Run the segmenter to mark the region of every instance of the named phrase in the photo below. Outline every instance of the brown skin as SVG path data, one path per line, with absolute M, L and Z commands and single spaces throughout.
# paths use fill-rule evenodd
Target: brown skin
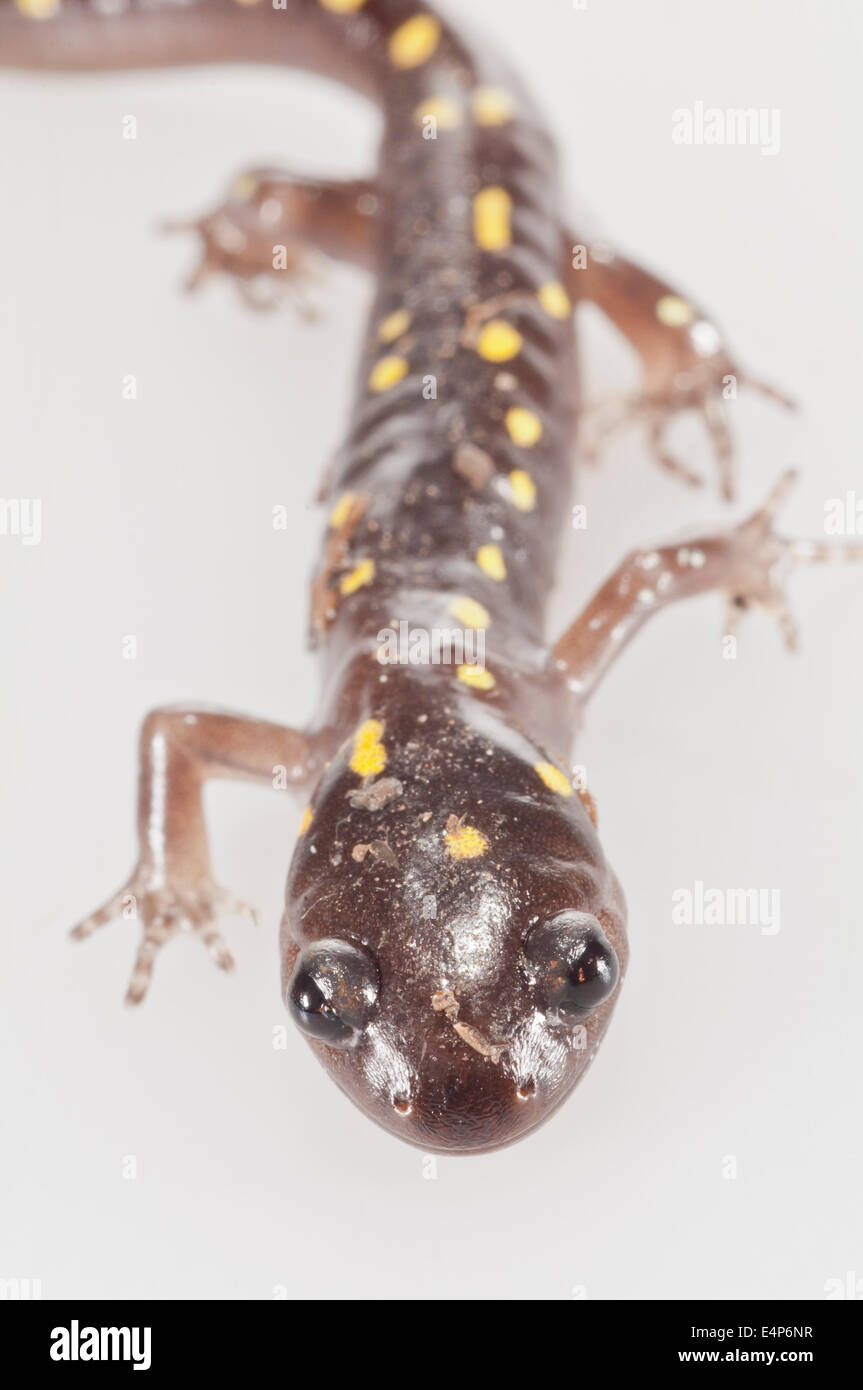
M 512 1141 L 534 1127 L 571 1091 L 590 1060 L 609 1020 L 615 995 L 573 1029 L 550 1012 L 523 952 L 533 925 L 571 907 L 597 916 L 624 969 L 627 955 L 624 902 L 587 811 L 577 795 L 563 796 L 544 787 L 533 768 L 545 755 L 495 712 L 460 694 L 457 680 L 423 668 L 389 666 L 385 685 L 371 690 L 359 663 L 347 688 L 366 687 L 366 710 L 383 724 L 387 761 L 383 775 L 397 780 L 403 791 L 378 811 L 352 806 L 352 795 L 364 780 L 349 766 L 351 743 L 339 752 L 313 795 L 311 824 L 301 837 L 288 878 L 282 933 L 283 989 L 287 991 L 299 947 L 326 938 L 342 938 L 364 946 L 376 961 L 382 985 L 371 1022 L 355 1045 L 338 1050 L 316 1041 L 312 1045 L 339 1085 L 365 1110 L 391 1131 L 427 1150 L 483 1150 Z M 455 818 L 479 830 L 489 847 L 474 859 L 454 859 L 447 849 L 447 829 Z M 459 1003 L 457 1020 L 503 1051 L 496 1062 L 465 1040 L 433 998 L 447 988 Z M 369 844 L 386 846 L 391 854 L 353 852 Z
M 197 935 L 223 969 L 233 963 L 214 921 L 233 902 L 212 879 L 202 801 L 206 779 L 231 776 L 312 787 L 311 809 L 290 868 L 281 938 L 282 985 L 287 1004 L 337 1084 L 386 1129 L 428 1150 L 475 1152 L 500 1147 L 533 1129 L 566 1098 L 592 1059 L 615 1004 L 627 957 L 624 899 L 600 847 L 589 797 L 576 796 L 564 772 L 584 704 L 607 666 L 651 612 L 710 588 L 727 594 L 735 613 L 756 602 L 775 612 L 791 635 L 779 578 L 793 560 L 828 558 L 827 548 L 783 542 L 771 526 L 784 484 L 761 511 L 738 527 L 628 557 L 554 646 L 542 639 L 542 618 L 568 498 L 576 401 L 572 315 L 542 291 L 563 280 L 573 301 L 591 297 L 627 333 L 645 361 L 645 394 L 617 413 L 646 418 L 660 463 L 688 475 L 663 449 L 661 433 L 674 410 L 702 409 L 718 451 L 723 491 L 730 492 L 730 448 L 718 405 L 723 379 L 734 367 L 711 325 L 693 309 L 688 323 L 664 323 L 659 304 L 674 291 L 605 249 L 576 269 L 557 201 L 554 147 L 520 86 L 492 58 L 473 56 L 445 24 L 428 57 L 404 70 L 391 62 L 390 37 L 418 9 L 406 0 L 368 0 L 356 14 L 334 13 L 312 0 L 287 0 L 283 11 L 212 0 L 103 18 L 81 0 L 64 0 L 58 16 L 37 22 L 0 0 L 0 62 L 23 67 L 88 69 L 230 59 L 282 61 L 331 73 L 379 97 L 386 119 L 378 180 L 340 185 L 260 170 L 197 226 L 206 244 L 202 275 L 221 268 L 248 287 L 261 276 L 299 290 L 312 247 L 378 269 L 378 289 L 360 365 L 357 407 L 326 491 L 353 495 L 338 506 L 313 590 L 312 630 L 326 657 L 321 726 L 306 733 L 239 716 L 190 709 L 153 711 L 143 726 L 140 757 L 139 862 L 124 889 L 74 929 L 81 938 L 122 910 L 141 922 L 142 939 L 127 998 L 143 999 L 159 948 L 184 929 Z M 451 605 L 465 599 L 480 605 L 490 683 L 465 683 L 454 664 L 381 666 L 378 633 L 402 620 L 425 631 L 460 626 Z M 476 239 L 474 195 L 503 187 L 511 200 L 511 244 L 485 249 Z M 416 107 L 442 95 L 461 112 L 455 127 L 423 141 Z M 492 85 L 512 99 L 513 114 L 493 125 L 473 119 L 473 94 Z M 483 350 L 483 330 L 497 319 L 518 333 L 518 348 L 503 362 Z M 541 439 L 518 441 L 506 424 L 513 405 L 542 422 Z M 390 355 L 405 361 L 402 376 L 374 387 L 374 371 Z M 369 720 L 379 735 L 380 757 L 357 757 Z M 477 552 L 496 545 L 506 573 L 483 569 Z M 390 342 L 382 327 L 397 311 L 408 316 Z M 273 270 L 274 244 L 287 248 L 284 270 Z

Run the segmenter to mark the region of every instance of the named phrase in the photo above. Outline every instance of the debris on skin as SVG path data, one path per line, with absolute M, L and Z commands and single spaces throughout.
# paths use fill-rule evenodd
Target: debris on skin
M 507 1050 L 506 1045 L 489 1043 L 477 1029 L 465 1023 L 458 1021 L 459 1004 L 452 989 L 442 989 L 431 995 L 431 1004 L 434 1011 L 443 1013 L 453 1027 L 458 1036 L 468 1045 L 495 1064 L 499 1063 L 501 1055 Z
M 451 989 L 443 989 L 434 993 L 431 998 L 432 1009 L 438 1012 L 443 1012 L 452 1022 L 457 1016 L 459 1006 L 454 993 Z
M 399 868 L 398 860 L 394 852 L 386 841 L 379 840 L 369 843 L 359 843 L 353 846 L 351 853 L 353 861 L 362 863 L 369 853 L 375 859 L 393 868 Z
M 385 777 L 372 781 L 366 780 L 361 788 L 351 790 L 347 793 L 352 808 L 375 812 L 381 810 L 392 800 L 401 795 L 404 789 L 401 781 L 392 777 Z
M 576 787 L 575 790 L 586 810 L 590 819 L 595 827 L 598 827 L 598 810 L 595 798 L 592 795 L 586 788 Z
M 462 443 L 456 448 L 452 460 L 454 471 L 468 482 L 471 487 L 478 491 L 482 489 L 496 471 L 493 459 L 486 451 L 471 443 Z
M 501 1055 L 506 1050 L 505 1045 L 489 1044 L 476 1029 L 464 1023 L 453 1021 L 455 1031 L 468 1045 L 495 1064 L 499 1063 Z
M 322 565 L 312 584 L 310 621 L 313 636 L 325 633 L 336 615 L 338 596 L 331 588 L 331 582 L 336 573 L 345 565 L 349 552 L 349 545 L 352 535 L 365 513 L 368 503 L 368 496 L 360 495 L 353 499 L 346 515 L 337 529 L 332 530 L 326 540 Z
M 447 820 L 444 836 L 448 853 L 456 860 L 471 859 L 483 855 L 489 847 L 487 839 L 476 827 L 465 823 L 465 814 L 459 817 L 452 813 Z

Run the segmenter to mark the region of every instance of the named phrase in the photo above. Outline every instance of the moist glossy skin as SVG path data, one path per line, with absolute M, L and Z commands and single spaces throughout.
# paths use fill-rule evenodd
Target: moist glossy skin
M 598 917 L 623 966 L 627 960 L 622 897 L 581 798 L 548 789 L 535 769 L 544 754 L 486 710 L 479 715 L 470 702 L 440 684 L 392 667 L 374 703 L 387 763 L 371 785 L 394 781 L 381 808 L 359 791 L 364 782 L 351 767 L 354 739 L 334 759 L 317 792 L 290 871 L 282 936 L 284 989 L 288 989 L 299 945 L 335 937 L 364 944 L 376 961 L 382 982 L 377 1007 L 357 1044 L 341 1049 L 311 1043 L 340 1086 L 386 1128 L 426 1149 L 476 1150 L 499 1146 L 529 1131 L 567 1095 L 591 1060 L 610 1016 L 614 996 L 584 1019 L 566 1022 L 551 1010 L 523 949 L 531 928 L 566 909 L 579 909 Z M 480 1035 L 467 1042 L 435 1000 L 446 989 L 458 1000 L 458 1021 Z M 484 1043 L 502 1049 L 499 1057 L 478 1050 Z
M 137 865 L 121 890 L 74 929 L 83 938 L 134 902 L 141 936 L 127 1000 L 144 998 L 160 947 L 183 931 L 196 934 L 222 969 L 233 965 L 216 919 L 238 905 L 213 879 L 203 811 L 203 783 L 218 776 L 306 786 L 310 799 L 289 873 L 281 938 L 282 991 L 289 1011 L 340 1088 L 385 1129 L 426 1149 L 478 1153 L 525 1135 L 560 1105 L 592 1060 L 616 1000 L 627 959 L 624 899 L 599 845 L 592 796 L 574 787 L 566 768 L 584 705 L 609 665 L 651 614 L 684 597 L 718 589 L 736 615 L 755 603 L 770 609 L 792 635 L 780 579 L 794 561 L 829 558 L 824 545 L 797 545 L 774 535 L 773 517 L 788 480 L 743 524 L 630 554 L 555 643 L 545 641 L 542 616 L 568 511 L 576 400 L 572 302 L 592 298 L 628 336 L 644 360 L 644 394 L 619 406 L 607 429 L 633 415 L 646 423 L 657 463 L 692 483 L 694 473 L 664 447 L 665 424 L 681 408 L 701 411 L 717 452 L 723 494 L 732 495 L 732 452 L 720 400 L 729 373 L 745 382 L 713 325 L 686 297 L 609 249 L 568 234 L 559 209 L 554 145 L 519 83 L 485 49 L 474 51 L 428 7 L 405 0 L 285 0 L 281 8 L 235 0 L 131 0 L 120 9 L 95 0 L 0 0 L 0 63 L 31 68 L 83 69 L 229 60 L 284 62 L 330 73 L 373 95 L 383 107 L 384 133 L 378 177 L 338 184 L 256 169 L 238 177 L 225 203 L 196 223 L 206 252 L 193 284 L 220 269 L 250 296 L 261 280 L 301 298 L 309 252 L 319 248 L 375 269 L 378 286 L 359 364 L 357 398 L 347 438 L 321 489 L 331 512 L 320 566 L 312 587 L 311 630 L 325 660 L 321 721 L 309 731 L 197 707 L 152 710 L 141 729 Z M 485 640 L 485 659 L 382 665 L 384 632 L 401 626 L 427 635 L 447 631 Z

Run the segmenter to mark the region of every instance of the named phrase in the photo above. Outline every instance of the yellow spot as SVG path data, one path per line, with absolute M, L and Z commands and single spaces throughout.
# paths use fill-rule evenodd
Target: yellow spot
M 539 289 L 537 296 L 542 307 L 551 317 L 562 320 L 567 318 L 572 312 L 572 303 L 563 285 L 558 282 L 548 282 Z
M 337 14 L 346 14 L 355 12 L 361 8 L 366 0 L 319 0 L 319 2 L 324 9 Z
M 509 481 L 511 492 L 511 499 L 516 508 L 526 512 L 534 509 L 536 501 L 536 486 L 532 477 L 525 470 L 515 469 L 510 472 Z
M 573 788 L 569 780 L 563 772 L 553 764 L 548 762 L 541 762 L 536 764 L 534 769 L 548 789 L 562 796 L 567 797 L 573 795 Z
M 342 595 L 351 595 L 360 588 L 370 583 L 375 573 L 375 561 L 370 558 L 363 558 L 353 570 L 341 578 L 339 588 Z
M 329 516 L 329 525 L 334 529 L 339 529 L 345 524 L 356 499 L 356 495 L 351 492 L 345 492 L 338 499 Z
M 512 241 L 511 222 L 512 199 L 507 191 L 499 186 L 489 186 L 480 190 L 475 196 L 473 204 L 473 220 L 474 236 L 477 244 L 482 250 L 495 251 L 510 246 Z
M 362 777 L 375 776 L 382 772 L 387 764 L 387 752 L 382 740 L 384 726 L 382 722 L 376 719 L 368 719 L 358 728 L 354 736 L 353 752 L 350 762 L 350 769 Z
M 439 129 L 446 131 L 455 129 L 461 124 L 462 114 L 460 106 L 448 97 L 442 96 L 424 99 L 414 110 L 414 118 L 416 123 L 422 126 L 427 118 L 433 117 Z
M 495 687 L 496 682 L 492 673 L 485 668 L 468 664 L 462 664 L 457 667 L 456 674 L 458 680 L 472 688 L 487 691 Z
M 475 89 L 472 99 L 473 114 L 477 123 L 482 126 L 496 126 L 506 123 L 513 115 L 513 105 L 509 94 L 502 89 L 485 86 Z
M 477 351 L 481 357 L 492 362 L 503 362 L 516 356 L 522 347 L 523 339 L 517 329 L 504 320 L 492 319 L 481 330 L 477 344 Z
M 313 818 L 312 806 L 309 804 L 305 808 L 299 829 L 299 834 L 303 834 L 309 827 Z
M 257 190 L 259 184 L 253 175 L 246 173 L 239 176 L 234 182 L 230 190 L 230 196 L 233 201 L 246 202 L 252 198 Z
M 371 390 L 378 393 L 389 389 L 398 383 L 406 374 L 408 370 L 408 361 L 401 356 L 391 355 L 380 358 L 371 371 L 369 378 L 369 386 Z
M 452 600 L 449 610 L 451 615 L 465 627 L 473 629 L 480 629 L 488 627 L 491 622 L 491 617 L 486 608 L 478 601 L 466 596 L 459 596 Z
M 692 305 L 675 295 L 665 295 L 657 301 L 655 308 L 656 318 L 666 327 L 684 327 L 695 319 L 695 311 Z
M 260 2 L 260 0 L 235 0 L 236 3 L 246 7 L 254 5 Z
M 483 855 L 488 848 L 488 839 L 475 827 L 467 824 L 463 824 L 444 833 L 448 852 L 452 858 L 458 860 L 474 858 Z
M 495 544 L 489 543 L 481 546 L 476 553 L 476 562 L 482 571 L 495 581 L 505 580 L 507 572 L 503 554 L 499 546 Z
M 412 316 L 403 307 L 394 311 L 384 318 L 378 328 L 378 339 L 384 343 L 390 343 L 404 334 L 410 326 Z
M 441 33 L 441 23 L 434 17 L 428 14 L 418 14 L 405 22 L 394 31 L 389 40 L 389 57 L 394 66 L 400 69 L 410 69 L 418 66 L 427 61 L 437 48 Z
M 511 407 L 505 414 L 505 423 L 508 433 L 515 444 L 521 447 L 530 447 L 537 443 L 543 434 L 543 425 L 539 418 L 534 412 L 522 407 Z
M 50 18 L 60 10 L 60 0 L 15 0 L 15 5 L 21 14 L 31 19 L 42 20 Z

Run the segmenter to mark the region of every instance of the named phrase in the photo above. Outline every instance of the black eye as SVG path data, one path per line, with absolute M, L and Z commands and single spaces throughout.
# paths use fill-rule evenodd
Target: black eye
M 378 970 L 370 954 L 362 948 L 338 939 L 324 939 L 308 947 L 299 955 L 286 992 L 286 1002 L 296 1022 L 305 1033 L 334 1047 L 346 1047 L 357 1041 L 374 1011 L 379 987 Z
M 556 1013 L 564 1022 L 577 1022 L 588 1015 L 612 993 L 620 976 L 617 957 L 597 918 L 587 913 L 567 910 L 533 928 L 525 944 L 525 954 L 534 974 L 537 987 L 547 1009 Z

